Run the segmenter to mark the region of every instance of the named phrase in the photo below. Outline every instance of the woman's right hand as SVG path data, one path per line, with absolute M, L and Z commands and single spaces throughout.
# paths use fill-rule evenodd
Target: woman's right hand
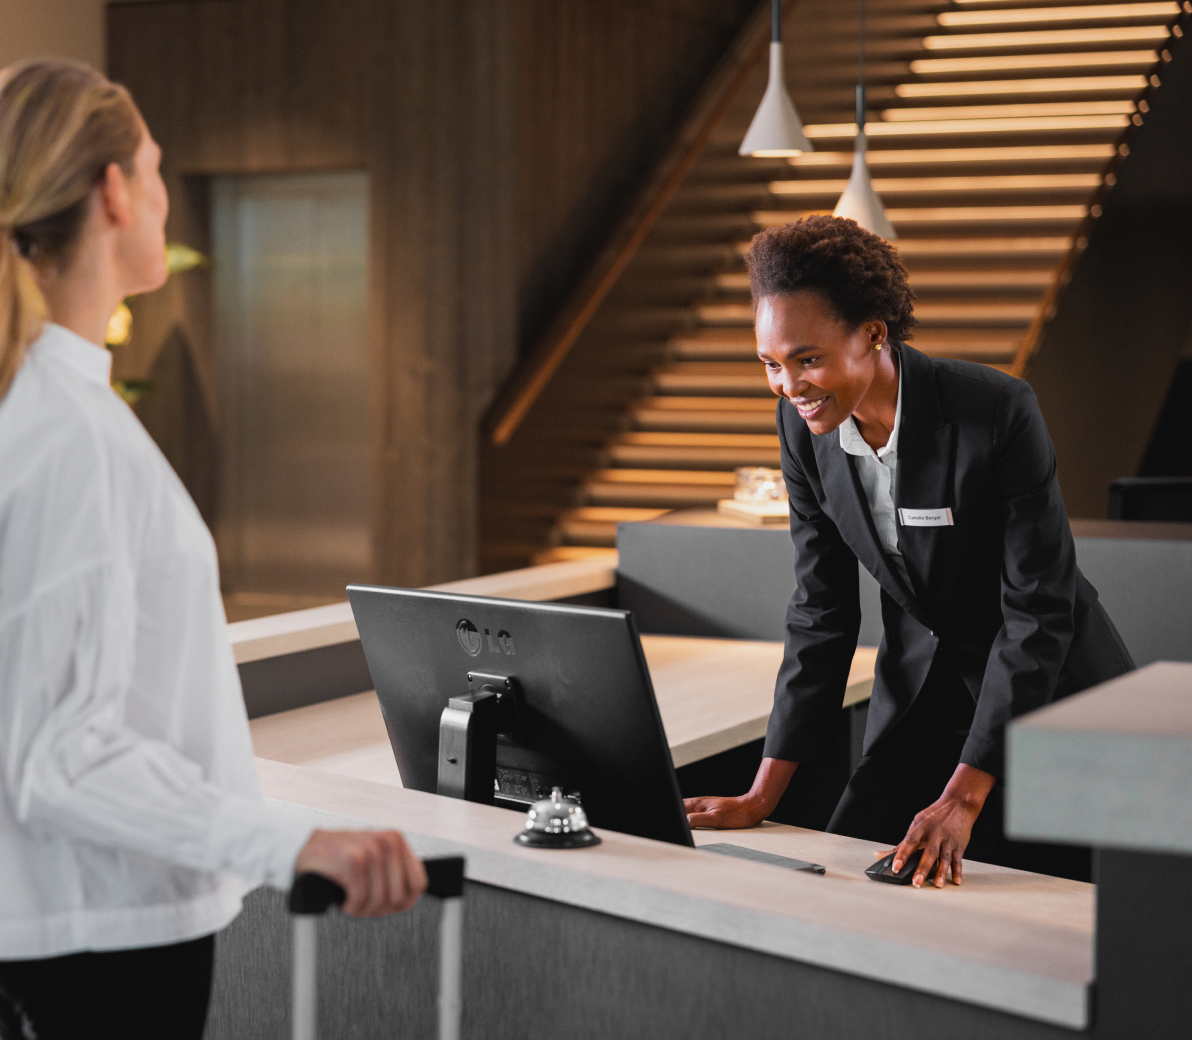
M 718 829 L 742 829 L 758 825 L 774 812 L 798 765 L 796 762 L 764 757 L 750 791 L 744 795 L 733 797 L 716 797 L 704 796 L 685 799 L 684 803 L 690 826 Z
M 741 829 L 753 827 L 763 821 L 768 814 L 765 805 L 759 804 L 748 795 L 734 797 L 697 797 L 685 799 L 684 804 L 690 826 L 717 829 Z
M 399 832 L 366 830 L 354 831 L 315 830 L 297 857 L 294 873 L 314 872 L 335 881 L 346 891 L 343 911 L 355 917 L 373 917 L 406 910 L 413 906 L 426 888 L 427 878 L 421 860 L 414 855 Z

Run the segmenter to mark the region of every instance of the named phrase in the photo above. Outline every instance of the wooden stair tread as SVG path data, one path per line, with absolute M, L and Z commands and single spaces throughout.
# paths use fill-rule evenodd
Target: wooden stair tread
M 775 398 L 760 401 L 755 398 L 708 397 L 674 397 L 667 396 L 644 398 L 632 403 L 631 408 L 665 411 L 707 411 L 773 414 L 777 402 Z
M 1048 165 L 1056 168 L 1076 164 L 1097 171 L 1116 153 L 1112 143 L 1088 144 L 1049 144 L 977 147 L 904 149 L 875 147 L 867 152 L 867 161 L 871 169 L 882 170 L 887 167 L 904 166 L 915 171 L 978 165 L 994 169 L 1008 165 Z M 789 158 L 786 162 L 796 170 L 807 170 L 817 173 L 827 167 L 852 168 L 853 151 L 818 150 Z
M 1058 174 L 1016 174 L 897 177 L 876 176 L 872 178 L 873 188 L 882 196 L 928 193 L 940 195 L 990 193 L 1016 193 L 1049 194 L 1057 191 L 1072 192 L 1084 199 L 1101 184 L 1100 173 L 1062 173 Z M 838 198 L 847 185 L 847 179 L 820 180 L 802 179 L 771 181 L 767 186 L 770 193 L 777 196 L 825 195 Z
M 1034 301 L 1025 303 L 972 300 L 961 302 L 937 301 L 916 303 L 915 314 L 921 324 L 958 321 L 975 326 L 991 323 L 1032 321 L 1039 309 Z M 754 312 L 751 304 L 718 303 L 700 305 L 694 308 L 698 319 L 705 324 L 723 324 L 732 323 L 752 327 Z M 706 366 L 717 362 L 701 362 Z
M 634 426 L 642 430 L 673 431 L 713 431 L 761 433 L 775 429 L 775 399 L 766 402 L 771 406 L 767 412 L 722 412 L 718 411 L 631 409 L 631 420 Z
M 1053 283 L 1055 275 L 1053 268 L 1002 268 L 990 270 L 924 269 L 915 268 L 909 272 L 911 287 L 917 291 L 929 289 L 940 290 L 959 288 L 981 291 L 997 291 L 1023 289 L 1044 290 Z M 748 275 L 742 272 L 730 272 L 716 275 L 714 281 L 717 287 L 726 291 L 737 291 L 747 293 L 749 289 Z
M 692 447 L 755 448 L 768 448 L 777 449 L 779 445 L 778 436 L 720 434 L 627 432 L 617 436 L 612 443 L 617 444 L 647 446 Z
M 1045 236 L 959 236 L 946 238 L 909 236 L 899 238 L 892 243 L 902 258 L 913 258 L 1014 257 L 1037 259 L 1042 256 L 1061 257 L 1071 248 L 1070 236 L 1049 235 Z M 748 248 L 748 242 L 738 243 L 738 252 L 744 254 Z
M 1087 206 L 1083 204 L 1048 204 L 1044 205 L 984 206 L 945 206 L 887 207 L 886 214 L 896 228 L 901 224 L 946 224 L 950 225 L 1029 224 L 1033 225 L 1056 224 L 1072 225 L 1087 216 Z M 804 215 L 806 211 L 766 210 L 753 212 L 753 223 L 764 226 L 788 223 Z
M 616 549 L 573 546 L 556 546 L 549 549 L 542 550 L 534 554 L 531 561 L 535 565 L 540 565 L 557 562 L 564 562 L 605 557 L 612 559 L 616 557 Z
M 608 449 L 609 462 L 624 467 L 648 467 L 663 466 L 704 470 L 710 467 L 727 467 L 754 466 L 777 467 L 780 463 L 780 450 L 776 445 L 772 448 L 673 446 L 655 446 L 626 444 L 617 442 Z
M 670 509 L 712 507 L 722 498 L 731 497 L 731 488 L 718 488 L 714 486 L 662 485 L 619 483 L 589 482 L 582 487 L 581 497 L 588 502 L 644 503 L 664 506 Z
M 732 472 L 650 469 L 626 469 L 608 468 L 597 471 L 591 475 L 591 480 L 596 483 L 619 484 L 694 485 L 702 485 L 720 487 L 731 487 L 735 485 L 735 476 Z
M 997 352 L 1014 353 L 1021 341 L 1020 335 L 1000 329 L 924 327 L 915 328 L 911 345 L 923 352 L 938 355 L 952 353 L 959 356 Z M 703 357 L 714 357 L 718 363 L 759 363 L 756 358 L 756 345 L 752 338 L 747 342 L 700 345 L 695 349 L 678 348 L 673 355 L 677 363 L 704 364 Z M 768 411 L 759 402 L 758 411 Z M 664 398 L 660 400 L 684 400 L 673 398 Z
M 650 508 L 603 507 L 581 507 L 569 510 L 562 514 L 562 519 L 566 521 L 596 523 L 640 522 L 654 519 L 668 511 L 664 509 Z

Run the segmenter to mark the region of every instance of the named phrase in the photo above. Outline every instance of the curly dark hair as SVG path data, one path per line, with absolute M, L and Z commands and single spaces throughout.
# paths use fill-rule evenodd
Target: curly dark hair
M 823 215 L 810 215 L 792 223 L 768 228 L 753 237 L 746 259 L 754 304 L 765 296 L 782 296 L 805 290 L 819 292 L 841 320 L 853 327 L 874 319 L 886 322 L 890 342 L 906 341 L 917 321 L 913 313 L 914 294 L 909 288 L 906 271 L 894 249 L 883 239 L 859 226 L 854 220 Z

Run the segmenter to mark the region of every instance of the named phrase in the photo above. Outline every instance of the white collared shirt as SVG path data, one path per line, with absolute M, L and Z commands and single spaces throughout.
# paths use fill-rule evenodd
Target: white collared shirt
M 52 323 L 32 346 L 0 408 L 0 850 L 0 959 L 42 957 L 76 951 L 164 944 L 210 934 L 235 917 L 243 894 L 262 880 L 285 887 L 310 830 L 265 805 L 259 790 L 239 679 L 226 631 L 213 541 L 182 484 L 135 416 L 109 387 L 110 354 Z
M 897 449 L 901 418 L 902 376 L 900 372 L 894 425 L 886 445 L 876 451 L 865 441 L 851 415 L 839 427 L 839 442 L 842 449 L 856 458 L 857 472 L 862 485 L 878 537 L 885 553 L 898 557 L 902 556 L 898 543 L 896 514 L 893 495 L 897 468 Z

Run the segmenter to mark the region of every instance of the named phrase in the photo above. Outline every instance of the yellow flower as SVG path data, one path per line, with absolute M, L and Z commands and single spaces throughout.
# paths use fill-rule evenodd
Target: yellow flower
M 123 346 L 131 339 L 132 314 L 126 303 L 122 303 L 109 320 L 105 341 L 108 346 Z
M 209 264 L 204 255 L 190 247 L 179 243 L 171 243 L 166 246 L 167 262 L 167 267 L 170 274 L 178 273 Z

